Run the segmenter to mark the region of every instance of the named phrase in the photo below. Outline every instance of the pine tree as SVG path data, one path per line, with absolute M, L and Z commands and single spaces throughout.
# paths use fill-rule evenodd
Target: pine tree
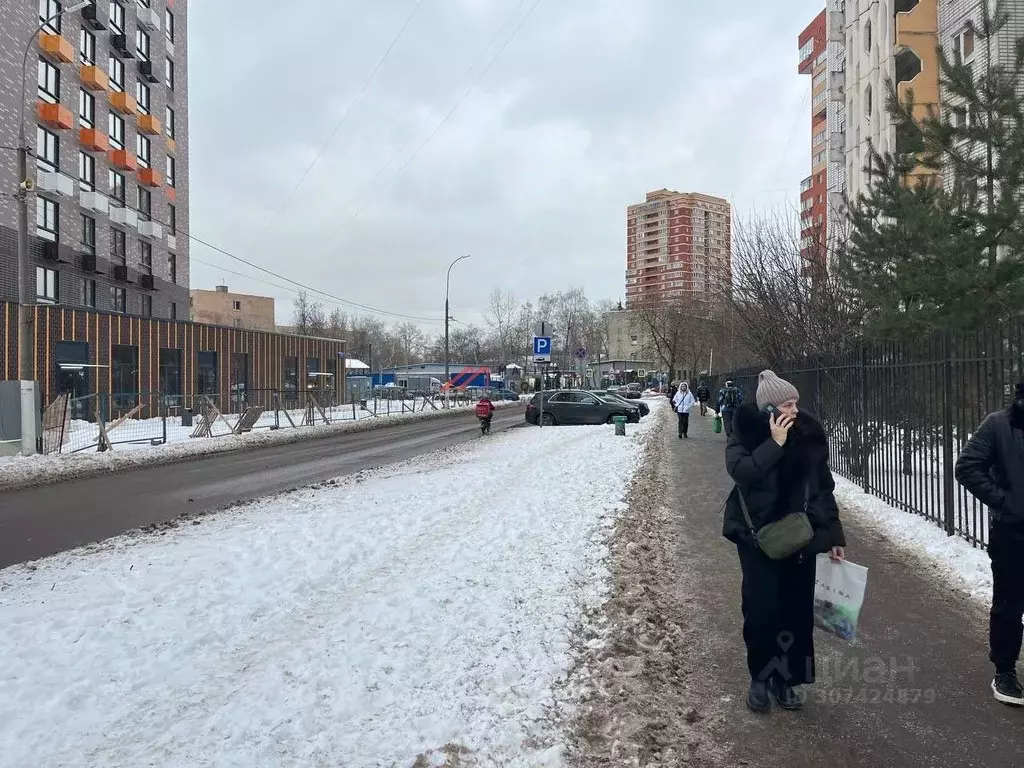
M 916 118 L 912 92 L 902 102 L 890 82 L 887 108 L 897 128 L 896 152 L 883 156 L 873 151 L 872 190 L 850 206 L 852 234 L 841 265 L 865 305 L 870 333 L 913 335 L 939 330 L 969 330 L 991 322 L 1024 314 L 1024 64 L 1024 39 L 1016 41 L 1013 67 L 1002 67 L 991 54 L 996 34 L 1005 28 L 1009 17 L 999 1 L 993 9 L 983 0 L 983 22 L 966 37 L 974 43 L 976 62 L 965 61 L 964 51 L 955 49 L 952 57 L 939 49 L 940 79 L 944 108 Z

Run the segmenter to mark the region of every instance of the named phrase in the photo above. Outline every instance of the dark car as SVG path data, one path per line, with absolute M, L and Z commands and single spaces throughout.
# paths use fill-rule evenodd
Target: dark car
M 633 402 L 628 401 L 622 396 L 617 393 L 612 393 L 602 390 L 591 390 L 591 393 L 596 395 L 600 398 L 607 401 L 616 401 L 627 406 L 637 408 L 639 412 L 638 417 L 649 415 L 650 411 L 649 405 L 641 400 Z
M 606 391 L 610 394 L 616 395 L 623 398 L 631 400 L 639 400 L 642 396 L 641 392 L 625 386 L 611 387 Z
M 637 421 L 639 417 L 639 409 L 634 405 L 615 401 L 609 402 L 589 392 L 581 390 L 556 390 L 543 393 L 543 425 L 593 425 L 611 423 L 616 416 L 623 416 L 629 421 Z M 540 405 L 541 393 L 536 393 L 528 403 L 525 416 L 526 421 L 531 424 L 537 424 L 541 416 Z

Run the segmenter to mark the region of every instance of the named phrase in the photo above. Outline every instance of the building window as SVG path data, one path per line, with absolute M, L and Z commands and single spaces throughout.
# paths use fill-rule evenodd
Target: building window
M 123 118 L 110 112 L 108 119 L 108 126 L 109 142 L 112 147 L 119 149 L 124 149 L 125 124 Z
M 176 207 L 173 205 L 169 205 L 168 208 L 169 215 L 168 216 L 168 224 L 169 234 L 175 235 L 177 231 L 176 222 Z
M 95 99 L 93 95 L 84 89 L 80 89 L 79 96 L 79 120 L 82 125 L 90 128 L 94 127 L 95 115 Z
M 146 61 L 150 61 L 150 39 L 148 34 L 141 29 L 137 29 L 136 34 L 136 51 L 140 59 Z
M 175 254 L 168 254 L 168 265 L 169 279 L 172 284 L 177 284 L 177 260 Z
M 125 75 L 125 68 L 123 62 L 111 54 L 108 59 L 108 69 L 109 81 L 111 89 L 117 91 L 124 91 Z
M 90 216 L 82 215 L 82 249 L 84 253 L 91 255 L 96 255 L 96 220 Z
M 38 96 L 42 100 L 49 103 L 60 103 L 60 70 L 45 59 L 40 58 L 38 64 Z
M 79 151 L 79 174 L 80 186 L 84 189 L 91 191 L 95 189 L 95 157 L 85 152 Z
M 140 186 L 137 189 L 137 195 L 138 203 L 137 210 L 139 214 L 139 218 L 145 221 L 150 220 L 152 210 L 151 207 L 151 192 L 144 187 Z
M 152 317 L 152 296 L 144 293 L 141 297 L 141 315 L 144 317 Z
M 96 39 L 93 34 L 83 27 L 80 32 L 79 50 L 80 58 L 84 64 L 94 65 L 96 52 Z
M 60 34 L 61 30 L 61 14 L 62 10 L 61 3 L 56 0 L 39 0 L 39 23 L 42 27 L 43 33 Z
M 146 241 L 139 241 L 139 256 L 140 270 L 146 274 L 152 274 L 152 244 Z
M 197 351 L 196 368 L 197 375 L 196 388 L 196 394 L 202 395 L 206 394 L 210 395 L 218 393 L 218 378 L 217 374 L 218 360 L 218 355 L 216 351 Z
M 175 111 L 169 106 L 165 106 L 165 131 L 168 138 L 175 139 Z
M 36 159 L 37 166 L 41 169 L 47 171 L 55 172 L 59 170 L 59 138 L 54 134 L 41 127 L 37 127 L 37 136 Z
M 81 304 L 86 307 L 96 308 L 96 281 L 93 279 L 83 279 L 81 282 Z
M 111 198 L 119 203 L 120 207 L 124 207 L 126 202 L 125 177 L 121 174 L 112 170 L 108 170 L 108 179 Z
M 175 85 L 175 81 L 174 62 L 169 58 L 165 58 L 165 83 L 168 89 L 174 90 Z
M 159 350 L 159 380 L 161 393 L 166 397 L 180 398 L 182 394 L 182 350 L 164 348 Z
M 38 303 L 55 304 L 58 302 L 58 271 L 48 268 L 36 267 L 36 299 Z
M 170 305 L 170 320 L 177 320 L 177 305 L 174 301 Z
M 237 311 L 235 312 L 241 311 L 241 302 L 239 301 L 233 301 L 232 304 L 233 311 Z
M 138 133 L 136 141 L 136 151 L 138 164 L 144 168 L 150 167 L 151 149 L 151 144 L 150 139 Z
M 111 355 L 112 394 L 118 408 L 131 408 L 136 404 L 139 387 L 139 346 L 116 344 L 112 346 Z
M 126 313 L 127 309 L 126 297 L 127 299 L 126 289 L 119 287 L 113 286 L 110 288 L 111 294 L 111 311 L 119 313 Z
M 111 255 L 112 261 L 121 266 L 126 266 L 126 232 L 116 229 L 111 229 Z
M 958 34 L 954 41 L 954 50 L 959 53 L 962 61 L 966 63 L 973 61 L 975 50 L 975 32 L 973 26 L 970 25 Z
M 871 118 L 873 111 L 873 97 L 871 84 L 866 87 L 864 96 L 865 112 L 865 116 L 869 119 Z
M 109 21 L 111 29 L 118 34 L 124 34 L 125 22 L 125 10 L 122 4 L 116 0 L 111 0 L 109 8 Z
M 165 11 L 165 15 L 164 26 L 166 39 L 173 44 L 174 40 L 174 15 L 168 7 Z
M 176 187 L 176 176 L 175 172 L 176 166 L 175 160 L 172 156 L 167 156 L 166 161 L 166 182 L 169 187 Z
M 57 242 L 59 235 L 59 209 L 57 203 L 41 196 L 37 196 L 37 226 L 36 233 L 39 238 L 53 242 Z
M 872 28 L 870 19 L 865 22 L 863 38 L 865 52 L 870 54 L 872 49 Z
M 145 114 L 150 114 L 150 105 L 151 101 L 150 94 L 150 88 L 139 80 L 136 85 L 136 98 L 139 111 Z

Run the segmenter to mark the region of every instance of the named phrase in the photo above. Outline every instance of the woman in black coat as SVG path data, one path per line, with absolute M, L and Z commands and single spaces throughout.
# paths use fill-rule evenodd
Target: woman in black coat
M 834 560 L 843 559 L 845 539 L 834 494 L 835 484 L 828 463 L 828 442 L 820 422 L 798 408 L 799 393 L 793 385 L 777 377 L 771 370 L 760 373 L 755 403 L 745 403 L 738 408 L 726 450 L 727 471 L 736 484 L 726 503 L 722 535 L 737 546 L 742 573 L 743 632 L 751 681 L 747 705 L 755 712 L 769 711 L 772 697 L 785 709 L 800 709 L 802 698 L 794 688 L 815 682 L 813 602 L 817 553 L 829 553 Z M 742 493 L 755 529 L 805 507 L 815 533 L 812 542 L 801 551 L 783 560 L 771 560 L 760 550 L 742 512 L 738 493 Z

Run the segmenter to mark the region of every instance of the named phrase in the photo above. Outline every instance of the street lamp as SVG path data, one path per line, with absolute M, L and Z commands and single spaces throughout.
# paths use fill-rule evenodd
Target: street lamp
M 445 387 L 450 381 L 450 362 L 449 339 L 449 292 L 451 271 L 455 264 L 470 257 L 469 253 L 456 259 L 449 265 L 447 273 L 446 284 L 445 313 Z
M 75 3 L 41 22 L 26 42 L 23 54 L 21 96 L 17 150 L 18 174 L 18 189 L 16 194 L 18 210 L 18 299 L 19 377 L 22 383 L 22 455 L 30 455 L 36 453 L 35 436 L 35 403 L 34 390 L 27 388 L 27 383 L 33 381 L 33 321 L 30 303 L 30 281 L 28 203 L 29 180 L 28 167 L 29 148 L 26 137 L 25 109 L 27 85 L 27 67 L 28 55 L 39 33 L 49 24 L 68 14 L 85 8 L 89 1 Z

